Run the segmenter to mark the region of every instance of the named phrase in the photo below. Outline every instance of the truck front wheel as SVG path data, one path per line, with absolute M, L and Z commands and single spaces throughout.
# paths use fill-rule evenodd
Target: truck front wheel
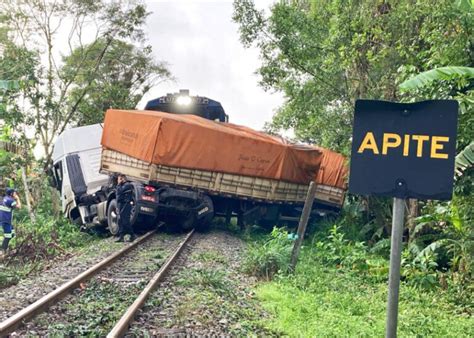
M 117 235 L 119 231 L 118 220 L 118 214 L 117 203 L 115 199 L 113 199 L 109 204 L 107 214 L 107 220 L 109 232 L 113 235 Z

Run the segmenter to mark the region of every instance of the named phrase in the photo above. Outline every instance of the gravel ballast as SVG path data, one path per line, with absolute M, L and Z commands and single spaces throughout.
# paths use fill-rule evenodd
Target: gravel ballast
M 14 332 L 11 336 L 38 335 L 42 336 L 99 335 L 105 334 L 120 316 L 124 310 L 133 300 L 150 277 L 157 271 L 168 255 L 178 244 L 184 236 L 172 236 L 164 234 L 153 235 L 153 236 L 133 249 L 89 281 L 84 283 L 70 295 L 23 327 Z M 124 243 L 113 243 L 109 244 L 114 246 L 116 251 L 124 246 Z M 71 266 L 74 262 L 69 262 L 66 266 Z M 104 258 L 109 255 L 100 255 Z M 77 275 L 71 273 L 73 278 Z
M 123 246 L 123 244 L 115 243 L 113 238 L 102 239 L 97 241 L 79 251 L 74 252 L 71 257 L 64 259 L 58 259 L 50 263 L 50 267 L 46 269 L 20 281 L 16 284 L 6 288 L 0 289 L 0 321 L 4 320 L 25 307 L 39 299 L 45 295 L 92 266 L 119 249 Z
M 241 239 L 223 231 L 214 231 L 209 233 L 197 233 L 183 252 L 165 279 L 158 287 L 147 302 L 144 308 L 140 311 L 127 336 L 170 336 L 175 337 L 204 336 L 246 336 L 250 335 L 265 336 L 273 334 L 264 330 L 258 323 L 268 315 L 258 305 L 250 288 L 257 282 L 254 278 L 248 276 L 241 272 L 241 264 L 246 245 Z

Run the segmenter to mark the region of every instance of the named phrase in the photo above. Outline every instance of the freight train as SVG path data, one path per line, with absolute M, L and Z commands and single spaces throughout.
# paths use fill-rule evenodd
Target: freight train
M 199 96 L 191 97 L 186 90 L 147 102 L 146 111 L 130 111 L 108 110 L 104 123 L 69 129 L 59 136 L 54 147 L 52 176 L 61 195 L 63 215 L 80 224 L 100 224 L 108 227 L 112 235 L 118 232 L 114 174 L 119 172 L 127 175 L 134 187 L 133 206 L 131 223 L 135 226 L 152 226 L 159 221 L 179 226 L 184 229 L 207 226 L 214 216 L 225 217 L 228 222 L 234 217 L 241 226 L 251 223 L 269 225 L 297 220 L 303 203 L 309 180 L 315 180 L 318 184 L 313 213 L 336 211 L 342 206 L 345 189 L 344 183 L 345 165 L 342 155 L 320 148 L 289 144 L 284 140 L 228 123 L 228 118 L 219 102 Z

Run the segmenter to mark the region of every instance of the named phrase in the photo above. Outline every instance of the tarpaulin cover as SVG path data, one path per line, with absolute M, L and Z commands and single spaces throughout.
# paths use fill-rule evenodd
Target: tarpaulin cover
M 318 172 L 316 180 L 317 183 L 323 184 L 344 189 L 346 189 L 346 180 L 348 172 L 348 168 L 346 162 L 346 158 L 342 155 L 336 152 L 320 147 L 315 147 L 322 152 L 323 156 L 319 171 Z
M 274 179 L 307 184 L 316 177 L 323 158 L 321 149 L 313 147 L 290 144 L 283 139 L 255 131 L 249 128 L 228 123 L 219 123 L 191 115 L 177 115 L 153 111 L 130 111 L 109 109 L 106 113 L 102 138 L 102 146 L 148 162 L 168 166 L 195 169 Z

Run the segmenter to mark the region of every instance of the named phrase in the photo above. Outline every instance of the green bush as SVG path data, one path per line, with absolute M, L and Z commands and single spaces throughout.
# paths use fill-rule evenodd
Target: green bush
M 436 269 L 438 265 L 436 262 L 436 254 L 433 252 L 425 252 L 421 255 L 419 255 L 413 260 L 408 250 L 402 252 L 401 272 L 401 276 L 404 277 L 407 283 L 416 287 L 423 289 L 432 289 L 439 285 Z
M 367 255 L 367 248 L 363 242 L 352 242 L 346 239 L 344 234 L 340 230 L 340 226 L 334 225 L 330 230 L 326 240 L 322 241 L 316 242 L 316 255 L 324 264 L 331 265 L 335 265 L 338 267 L 343 267 L 360 271 L 364 271 L 368 270 Z
M 211 268 L 200 267 L 188 269 L 182 272 L 177 282 L 178 285 L 187 287 L 199 285 L 203 288 L 207 288 L 218 294 L 225 295 L 229 297 L 233 297 L 234 296 L 226 271 L 218 268 Z
M 275 227 L 271 233 L 270 239 L 263 243 L 259 242 L 250 245 L 243 260 L 243 267 L 244 271 L 259 278 L 270 280 L 279 272 L 287 271 L 289 265 L 293 242 L 288 236 L 288 232 L 282 229 Z
M 32 222 L 28 217 L 15 222 L 16 237 L 11 241 L 9 255 L 12 261 L 21 262 L 34 262 L 43 259 L 49 259 L 59 254 L 64 253 L 67 249 L 82 246 L 93 239 L 93 237 L 81 231 L 78 226 L 70 223 L 65 219 L 61 218 L 58 219 L 40 214 L 36 216 L 36 222 Z

